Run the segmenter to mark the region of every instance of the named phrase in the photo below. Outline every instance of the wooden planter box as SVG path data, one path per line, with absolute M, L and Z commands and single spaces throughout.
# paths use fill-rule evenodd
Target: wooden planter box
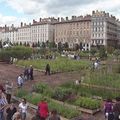
M 96 113 L 101 111 L 100 108 L 93 110 L 88 109 L 77 106 L 68 104 L 69 103 L 65 103 L 57 100 L 51 99 L 53 101 L 62 105 L 67 106 L 65 107 L 70 107 L 82 112 L 94 115 L 95 113 L 96 115 Z
M 38 106 L 32 104 L 28 102 L 28 107 L 36 110 L 38 109 Z M 12 99 L 16 101 L 21 102 L 21 98 L 20 98 L 13 96 L 12 95 Z M 61 120 L 69 120 L 65 118 L 64 117 L 60 116 Z

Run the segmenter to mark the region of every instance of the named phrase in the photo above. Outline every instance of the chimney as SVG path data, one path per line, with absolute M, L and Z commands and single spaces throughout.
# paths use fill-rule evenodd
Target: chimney
M 14 24 L 12 24 L 11 28 L 14 28 Z
M 34 25 L 35 21 L 33 18 L 33 23 Z
M 61 22 L 65 21 L 64 20 L 63 16 L 62 18 L 61 16 Z
M 21 22 L 21 27 L 23 27 L 23 22 Z
M 92 11 L 92 14 L 95 14 L 95 11 Z
M 59 16 L 57 20 L 59 23 L 60 19 Z
M 72 20 L 76 19 L 75 18 L 75 16 L 72 16 Z
M 26 23 L 24 23 L 24 26 L 26 26 Z
M 66 17 L 66 21 L 68 21 L 68 17 Z
M 42 19 L 40 17 L 39 21 L 40 23 Z

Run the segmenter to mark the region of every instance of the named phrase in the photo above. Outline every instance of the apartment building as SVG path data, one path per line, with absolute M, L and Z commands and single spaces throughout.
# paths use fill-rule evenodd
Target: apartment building
M 13 24 L 11 27 L 8 27 L 6 25 L 4 31 L 1 32 L 1 37 L 2 35 L 1 39 L 4 41 L 8 40 L 14 43 L 15 42 L 21 43 L 25 43 L 25 42 L 30 44 L 35 43 L 37 43 L 39 41 L 40 43 L 48 41 L 53 41 L 54 37 L 54 27 L 52 23 L 57 19 L 53 18 L 47 18 L 41 19 L 40 17 L 40 21 L 35 21 L 34 19 L 32 25 L 30 22 L 28 26 L 25 22 L 23 25 L 22 21 L 20 26 L 21 27 L 15 28 Z
M 64 18 L 63 17 L 61 18 L 55 19 L 54 17 L 44 18 L 45 19 L 40 18 L 39 21 L 33 20 L 33 22 L 28 24 L 28 25 L 25 23 L 21 23 L 20 27 L 16 28 L 15 28 L 13 24 L 10 28 L 5 25 L 5 27 L 4 28 L 0 28 L 0 38 L 3 42 L 4 41 L 8 40 L 14 43 L 15 42 L 21 43 L 19 42 L 25 43 L 25 42 L 30 44 L 40 42 L 40 43 L 48 41 L 55 41 L 56 44 L 60 43 L 59 42 L 63 43 L 63 44 L 67 42 L 70 48 L 72 48 L 76 46 L 77 45 L 82 45 L 84 51 L 85 50 L 90 50 L 91 45 L 97 46 L 98 45 L 111 46 L 116 47 L 120 46 L 120 21 L 113 16 L 108 13 L 107 13 L 104 11 L 98 11 L 98 10 L 92 12 L 92 15 L 80 16 L 73 16 L 69 19 L 68 17 Z
M 66 19 L 62 18 L 61 17 L 61 21 L 58 17 L 58 21 L 55 23 L 54 24 L 55 34 L 54 32 L 55 38 L 56 39 L 54 39 L 57 44 L 60 42 L 63 43 L 67 42 L 68 43 L 70 48 L 73 48 L 75 45 L 76 44 L 80 45 L 78 44 L 82 43 L 83 47 L 85 50 L 89 50 L 90 49 L 91 35 L 91 16 L 89 15 L 85 16 L 81 16 L 75 17 L 77 16 L 71 16 L 73 17 L 69 20 L 67 16 Z
M 109 15 L 109 13 L 105 13 L 105 11 L 93 11 L 92 13 L 91 28 L 92 28 L 91 33 L 91 44 L 94 45 L 99 45 L 110 46 L 114 46 L 114 48 L 117 44 L 118 42 L 118 38 L 117 35 L 118 37 L 117 33 L 118 35 L 117 28 L 117 21 L 115 17 L 116 16 Z
M 38 22 L 34 20 L 33 19 L 33 24 L 31 26 L 31 41 L 34 42 L 38 42 L 39 40 L 40 43 L 48 41 L 53 41 L 54 37 L 54 30 L 53 32 L 54 28 L 54 27 L 52 23 L 55 19 L 53 18 L 47 18 L 41 19 L 40 17 L 40 20 Z

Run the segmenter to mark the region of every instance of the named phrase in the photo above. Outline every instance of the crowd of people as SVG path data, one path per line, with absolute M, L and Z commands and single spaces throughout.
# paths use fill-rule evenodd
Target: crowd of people
M 23 82 L 30 80 L 34 80 L 33 70 L 33 66 L 31 64 L 30 67 L 25 66 L 23 73 L 20 74 L 17 79 L 17 84 L 20 89 L 23 85 L 25 83 Z M 51 71 L 50 66 L 49 64 L 46 64 L 45 71 L 45 75 L 51 75 Z
M 33 68 L 31 64 L 29 68 L 25 66 L 23 73 L 20 74 L 17 79 L 17 84 L 20 89 L 23 85 L 25 83 L 23 82 L 30 80 L 34 80 L 33 73 Z
M 20 103 L 18 104 L 12 102 L 11 97 L 11 92 L 8 92 L 9 90 L 12 91 L 13 84 L 11 84 L 7 81 L 5 85 L 5 88 L 1 83 L 0 86 L 0 120 L 27 120 L 28 116 L 28 104 L 25 98 L 22 98 Z M 60 120 L 60 116 L 58 115 L 56 110 L 49 111 L 48 104 L 46 101 L 46 98 L 43 98 L 40 102 L 39 104 L 38 102 L 38 109 L 36 111 L 36 115 L 35 113 L 31 119 L 32 120 Z

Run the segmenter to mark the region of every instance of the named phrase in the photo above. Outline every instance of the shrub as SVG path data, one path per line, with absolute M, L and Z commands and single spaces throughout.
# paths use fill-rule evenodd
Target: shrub
M 0 52 L 0 60 L 6 61 L 10 61 L 10 59 L 11 57 L 21 59 L 25 58 L 29 58 L 30 57 L 32 53 L 32 49 L 27 47 L 19 46 L 14 46 L 16 47 L 6 48 L 2 49 Z

